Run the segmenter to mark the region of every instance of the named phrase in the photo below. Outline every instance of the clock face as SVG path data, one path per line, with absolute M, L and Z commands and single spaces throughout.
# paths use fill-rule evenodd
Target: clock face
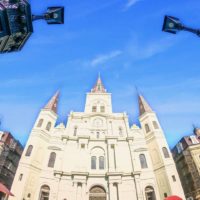
M 96 127 L 102 127 L 103 126 L 103 122 L 102 119 L 98 118 L 97 118 L 95 119 L 94 120 L 93 125 Z

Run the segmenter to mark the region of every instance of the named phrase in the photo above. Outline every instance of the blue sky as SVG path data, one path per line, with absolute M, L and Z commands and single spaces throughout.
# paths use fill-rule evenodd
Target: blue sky
M 157 113 L 170 146 L 172 148 L 181 137 L 192 133 L 192 124 L 200 125 L 200 80 L 199 76 L 200 72 L 199 60 L 200 50 L 200 38 L 187 32 L 182 32 L 175 36 L 161 31 L 164 14 L 179 17 L 184 23 L 193 27 L 200 27 L 200 16 L 199 12 L 200 2 L 196 0 L 189 1 L 185 0 L 169 0 L 165 1 L 151 0 L 73 0 L 63 1 L 59 0 L 43 1 L 31 0 L 32 12 L 40 15 L 48 6 L 65 5 L 65 25 L 48 25 L 43 21 L 34 21 L 34 33 L 21 52 L 0 55 L 1 80 L 0 85 L 0 115 L 2 119 L 1 129 L 10 131 L 24 146 L 36 118 L 40 110 L 58 88 L 61 92 L 59 107 L 59 121 L 66 120 L 69 111 L 84 111 L 85 93 L 89 91 L 95 82 L 99 71 L 108 91 L 112 93 L 113 101 L 113 111 L 118 112 L 127 111 L 131 124 L 138 123 L 138 106 L 135 85 L 139 88 L 152 107 Z

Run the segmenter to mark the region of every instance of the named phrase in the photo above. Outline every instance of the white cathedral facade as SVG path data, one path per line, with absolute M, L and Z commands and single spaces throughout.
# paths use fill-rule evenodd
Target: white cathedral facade
M 24 151 L 20 161 L 11 191 L 15 195 L 8 200 L 162 200 L 166 197 L 172 195 L 177 195 L 185 199 L 177 171 L 165 137 L 155 112 L 151 108 L 141 95 L 138 96 L 140 113 L 139 120 L 142 128 L 135 125 L 129 127 L 128 116 L 124 113 L 112 113 L 112 107 L 111 94 L 107 93 L 99 76 L 96 84 L 89 94 L 87 92 L 85 108 L 84 112 L 70 112 L 66 126 L 62 123 L 55 126 L 58 117 L 57 112 L 57 106 L 59 95 L 57 92 L 44 108 L 40 112 L 33 128 L 31 132 Z

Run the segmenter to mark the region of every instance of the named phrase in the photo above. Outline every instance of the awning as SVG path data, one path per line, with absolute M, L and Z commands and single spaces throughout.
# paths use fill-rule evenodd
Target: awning
M 0 192 L 4 193 L 5 194 L 10 196 L 14 196 L 8 189 L 6 186 L 1 183 L 0 184 Z
M 169 196 L 164 199 L 165 200 L 182 200 L 182 198 L 178 196 L 174 195 L 170 196 Z

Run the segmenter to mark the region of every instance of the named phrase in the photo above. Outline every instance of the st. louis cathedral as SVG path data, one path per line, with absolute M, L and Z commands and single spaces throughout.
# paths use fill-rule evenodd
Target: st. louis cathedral
M 155 112 L 152 109 L 142 95 L 138 95 L 139 107 L 139 119 L 141 127 L 134 125 L 129 127 L 128 117 L 126 113 L 112 113 L 112 107 L 111 94 L 106 91 L 100 78 L 100 76 L 91 92 L 87 93 L 84 112 L 72 112 L 69 114 L 66 126 L 62 123 L 57 125 L 57 106 L 59 93 L 55 94 L 40 112 L 31 132 L 19 164 L 11 191 L 15 195 L 8 200 L 162 200 L 166 197 L 172 195 L 177 195 L 184 199 L 184 195 L 178 174 L 164 134 Z

